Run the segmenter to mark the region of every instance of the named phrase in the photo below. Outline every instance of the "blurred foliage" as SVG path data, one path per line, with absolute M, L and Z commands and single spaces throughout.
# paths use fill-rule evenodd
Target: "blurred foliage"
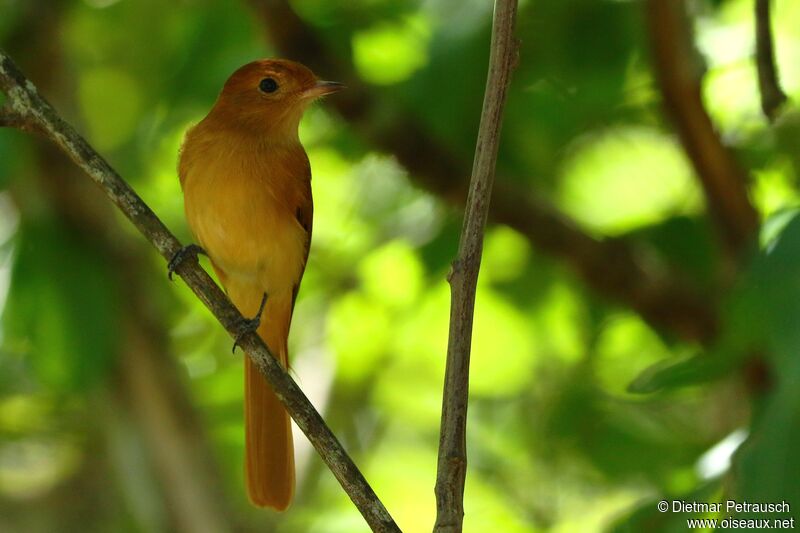
M 800 510 L 800 485 L 788 472 L 798 472 L 800 350 L 800 219 L 794 217 L 800 156 L 800 115 L 791 106 L 773 128 L 760 115 L 754 62 L 751 0 L 693 1 L 696 38 L 707 63 L 703 97 L 722 135 L 752 173 L 751 194 L 765 222 L 762 239 L 731 291 L 692 167 L 661 113 L 639 3 L 602 0 L 542 0 L 522 3 L 517 28 L 523 47 L 509 98 L 499 163 L 500 174 L 548 198 L 594 236 L 634 238 L 653 253 L 654 265 L 671 263 L 725 312 L 720 337 L 711 348 L 687 344 L 652 328 L 634 312 L 596 297 L 567 268 L 545 256 L 512 228 L 489 227 L 477 297 L 472 366 L 465 532 L 682 531 L 682 515 L 655 511 L 659 499 L 789 501 Z M 405 532 L 430 530 L 435 511 L 433 492 L 450 299 L 445 277 L 457 246 L 461 214 L 416 184 L 391 154 L 376 152 L 323 103 L 309 111 L 300 130 L 314 170 L 315 238 L 289 341 L 295 373 Z M 69 531 L 58 498 L 77 498 L 90 508 L 105 498 L 104 512 L 82 517 L 86 531 L 155 531 L 170 529 L 146 495 L 147 460 L 120 406 L 107 406 L 103 390 L 114 390 L 127 306 L 118 270 L 101 241 L 77 234 L 43 193 L 41 155 L 32 137 L 0 130 L 0 306 L 3 310 L 0 352 L 0 531 Z M 12 52 L 25 72 L 53 75 L 45 94 L 123 174 L 172 230 L 189 241 L 175 165 L 183 132 L 209 109 L 225 77 L 241 63 L 274 54 L 246 3 L 211 0 L 69 0 L 51 13 L 52 29 L 24 1 L 0 0 L 0 45 Z M 486 73 L 491 3 L 474 0 L 351 1 L 294 0 L 291 5 L 343 61 L 350 61 L 387 110 L 375 123 L 399 110 L 420 123 L 442 147 L 471 162 Z M 182 283 L 167 284 L 161 260 L 151 250 L 141 282 L 207 431 L 242 529 L 329 533 L 367 531 L 357 511 L 298 432 L 298 498 L 290 512 L 279 516 L 248 508 L 242 488 L 241 362 L 230 354 L 230 340 Z M 800 3 L 774 0 L 776 44 L 783 87 L 795 102 L 800 98 Z M 114 472 L 92 490 L 62 491 L 97 463 Z M 110 232 L 121 245 L 139 237 L 117 215 L 98 234 Z M 750 435 L 742 448 L 726 445 L 734 435 Z M 40 53 L 24 53 L 35 40 Z
M 115 334 L 120 328 L 119 314 L 120 299 L 103 258 L 91 244 L 78 241 L 51 221 L 43 221 L 41 226 L 21 227 L 16 237 L 20 244 L 11 274 L 14 284 L 5 308 L 5 343 L 10 349 L 29 352 L 31 367 L 43 385 L 51 390 L 72 392 L 88 390 L 107 373 L 111 362 L 117 356 Z

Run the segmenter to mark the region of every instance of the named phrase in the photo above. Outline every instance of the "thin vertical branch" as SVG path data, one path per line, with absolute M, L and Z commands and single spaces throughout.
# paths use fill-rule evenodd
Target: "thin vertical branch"
M 438 533 L 456 533 L 462 531 L 464 486 L 466 475 L 466 423 L 469 381 L 469 367 L 475 297 L 483 244 L 483 236 L 488 214 L 497 158 L 503 113 L 511 74 L 517 60 L 518 46 L 513 34 L 517 8 L 517 0 L 497 0 L 495 4 L 488 74 L 470 185 L 458 252 L 448 279 L 451 286 L 450 326 L 443 400 L 436 486 L 437 518 L 434 531 Z
M 771 122 L 775 120 L 782 105 L 786 102 L 787 98 L 780 85 L 776 67 L 770 14 L 771 0 L 755 0 L 756 52 L 756 61 L 762 109 L 765 115 Z

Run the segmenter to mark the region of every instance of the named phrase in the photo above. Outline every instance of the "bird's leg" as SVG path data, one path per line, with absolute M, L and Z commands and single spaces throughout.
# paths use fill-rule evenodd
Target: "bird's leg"
M 168 277 L 171 282 L 173 279 L 173 274 L 180 264 L 181 264 L 190 257 L 197 261 L 198 254 L 208 255 L 206 251 L 200 246 L 196 244 L 188 244 L 190 245 L 184 246 L 177 251 L 170 260 L 168 264 Z
M 237 324 L 236 329 L 237 333 L 232 351 L 233 354 L 242 337 L 248 333 L 256 331 L 260 325 L 262 313 L 263 313 L 267 300 L 268 294 L 264 292 L 257 314 L 252 318 L 248 319 L 244 318 Z

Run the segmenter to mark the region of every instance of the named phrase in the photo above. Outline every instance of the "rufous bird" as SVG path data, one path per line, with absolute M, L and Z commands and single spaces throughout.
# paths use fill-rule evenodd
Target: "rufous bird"
M 187 132 L 180 153 L 178 170 L 183 193 L 187 221 L 202 249 L 209 258 L 230 299 L 245 317 L 255 317 L 249 321 L 282 365 L 288 366 L 287 341 L 294 305 L 306 264 L 311 239 L 313 209 L 309 160 L 298 136 L 298 126 L 304 111 L 317 98 L 340 90 L 344 86 L 335 82 L 321 81 L 304 65 L 286 60 L 274 59 L 256 61 L 242 66 L 229 77 L 209 114 Z M 295 480 L 293 443 L 289 416 L 262 375 L 249 357 L 245 357 L 245 467 L 247 492 L 253 504 L 284 511 L 292 500 Z

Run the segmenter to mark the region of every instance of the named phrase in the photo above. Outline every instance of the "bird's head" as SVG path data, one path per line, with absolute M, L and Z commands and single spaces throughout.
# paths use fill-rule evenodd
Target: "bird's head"
M 310 69 L 300 63 L 281 59 L 265 59 L 249 63 L 241 67 L 232 74 L 226 82 L 215 105 L 213 113 L 235 126 L 240 126 L 266 136 L 286 136 L 296 139 L 299 122 L 307 106 L 315 100 L 325 95 L 339 91 L 344 87 L 341 83 L 319 80 Z

